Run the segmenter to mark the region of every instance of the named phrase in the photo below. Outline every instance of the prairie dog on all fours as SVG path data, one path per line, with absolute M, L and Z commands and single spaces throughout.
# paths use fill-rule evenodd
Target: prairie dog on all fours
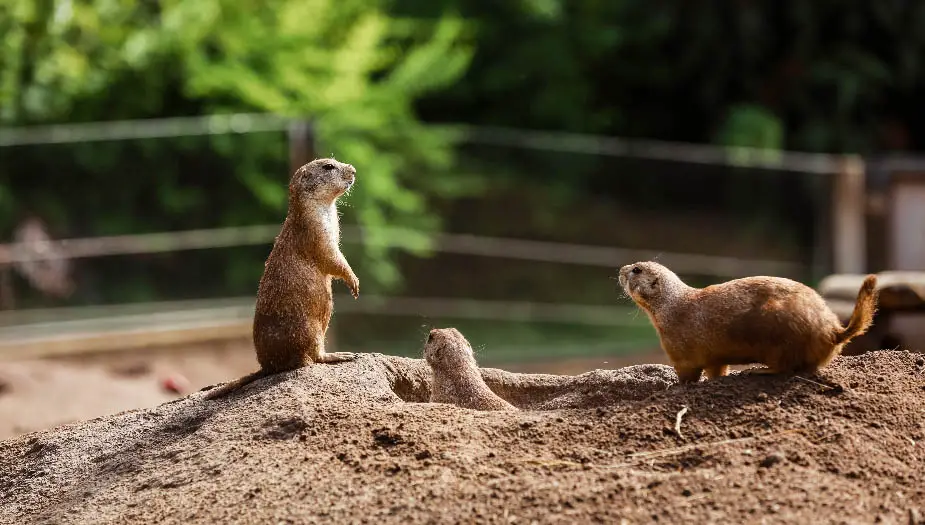
M 356 171 L 353 166 L 331 159 L 317 159 L 300 167 L 290 178 L 288 212 L 265 264 L 265 269 L 258 288 L 253 326 L 253 342 L 260 367 L 259 371 L 214 389 L 205 395 L 208 400 L 227 394 L 261 377 L 298 368 L 313 363 L 336 363 L 355 359 L 356 355 L 346 352 L 326 353 L 324 348 L 326 331 L 333 311 L 332 278 L 345 281 L 356 299 L 359 294 L 359 281 L 340 250 L 339 221 L 336 200 L 354 185 Z
M 460 407 L 485 411 L 496 410 L 518 410 L 514 406 L 491 391 L 482 378 L 474 357 L 471 346 L 462 334 L 454 328 L 431 330 L 424 348 L 424 358 L 432 370 L 433 375 L 430 402 L 454 404 Z
M 860 290 L 854 310 L 847 326 L 843 326 L 818 293 L 810 287 L 789 279 L 774 277 L 750 277 L 733 280 L 699 289 L 688 286 L 668 268 L 651 261 L 622 266 L 619 275 L 621 286 L 637 305 L 646 312 L 658 334 L 663 348 L 682 382 L 698 382 L 702 371 L 710 378 L 726 375 L 730 365 L 760 363 L 768 367 L 748 371 L 752 373 L 813 372 L 828 365 L 851 339 L 864 333 L 872 324 L 877 302 L 876 275 L 867 275 Z

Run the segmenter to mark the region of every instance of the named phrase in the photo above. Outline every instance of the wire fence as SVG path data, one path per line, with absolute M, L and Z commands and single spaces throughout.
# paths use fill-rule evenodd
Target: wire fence
M 622 263 L 659 257 L 680 274 L 708 275 L 723 278 L 757 275 L 807 276 L 808 262 L 756 256 L 712 255 L 665 249 L 656 242 L 649 248 L 605 246 L 580 242 L 545 241 L 472 232 L 434 234 L 432 252 L 439 255 L 608 269 L 610 276 Z M 464 143 L 502 149 L 676 163 L 680 166 L 697 165 L 775 173 L 787 171 L 823 177 L 841 170 L 844 156 L 798 153 L 634 140 L 578 134 L 472 126 L 456 126 L 464 131 Z M 381 297 L 365 294 L 362 301 L 338 299 L 338 315 L 379 317 L 446 318 L 488 321 L 567 324 L 616 328 L 646 327 L 646 321 L 630 314 L 633 308 L 583 304 L 567 301 L 484 299 L 460 297 Z M 33 266 L 47 261 L 87 259 L 196 250 L 205 251 L 272 244 L 280 224 L 260 224 L 234 227 L 196 229 L 139 234 L 0 243 L 0 269 Z M 289 131 L 302 121 L 273 115 L 236 114 L 198 117 L 43 126 L 24 128 L 0 128 L 0 152 L 3 148 L 82 143 Z M 33 335 L 47 329 L 47 320 L 98 318 L 126 310 L 129 306 L 86 307 L 0 312 L 0 326 L 5 326 L 3 335 L 13 339 L 17 324 L 30 324 Z M 341 230 L 343 243 L 361 246 L 402 237 L 403 230 L 389 227 L 390 235 L 368 237 L 360 227 L 346 223 Z M 234 307 L 214 306 L 219 299 L 209 299 L 198 311 L 217 320 L 240 315 L 250 299 L 234 298 Z M 179 302 L 148 304 L 149 312 L 181 311 Z M 672 176 L 684 176 L 690 170 L 674 170 Z
M 452 125 L 463 134 L 463 140 L 467 142 L 551 151 L 613 156 L 721 166 L 745 166 L 819 174 L 835 174 L 844 159 L 843 155 L 781 151 L 742 147 L 734 147 L 619 138 L 586 134 L 540 131 L 488 126 Z M 239 113 L 202 116 L 48 125 L 13 128 L 0 128 L 0 147 L 144 139 L 286 131 L 303 121 L 270 114 Z M 913 165 L 921 168 L 925 163 L 919 162 Z
M 619 248 L 461 234 L 438 233 L 434 235 L 434 251 L 439 252 L 612 268 L 619 267 L 622 261 L 634 261 L 648 258 L 655 254 L 663 259 L 672 261 L 672 266 L 680 273 L 704 274 L 725 277 L 738 277 L 757 273 L 773 275 L 796 275 L 805 269 L 803 265 L 791 262 Z M 279 224 L 261 225 L 72 239 L 44 242 L 41 249 L 29 243 L 0 244 L 0 265 L 25 264 L 58 259 L 74 259 L 118 255 L 147 254 L 202 249 L 211 249 L 272 243 L 279 231 Z M 398 247 L 400 243 L 388 241 L 406 235 L 420 236 L 422 232 L 399 228 L 384 228 L 390 234 L 382 240 L 371 241 L 365 238 L 362 227 L 344 226 L 341 233 L 342 241 L 350 243 Z

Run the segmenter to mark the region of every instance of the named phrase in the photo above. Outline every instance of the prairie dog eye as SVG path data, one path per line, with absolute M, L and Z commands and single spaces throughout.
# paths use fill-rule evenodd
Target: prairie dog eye
M 336 167 L 332 164 L 328 163 L 324 165 L 323 164 L 323 169 L 327 171 L 331 171 L 336 169 Z
M 631 273 L 635 274 L 639 274 L 642 273 L 641 267 L 635 266 L 631 269 Z

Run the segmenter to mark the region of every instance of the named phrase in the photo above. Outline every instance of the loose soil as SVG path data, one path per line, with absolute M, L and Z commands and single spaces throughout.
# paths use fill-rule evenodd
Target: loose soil
M 178 398 L 178 394 L 164 389 L 161 382 L 171 377 L 189 385 L 183 394 L 254 371 L 257 365 L 251 340 L 247 338 L 216 343 L 152 348 L 129 352 L 111 352 L 62 358 L 9 362 L 0 362 L 0 440 L 64 424 L 98 417 L 138 408 L 148 408 Z M 575 374 L 598 368 L 614 368 L 642 363 L 666 363 L 666 358 L 661 349 L 656 348 L 630 354 L 549 361 L 526 361 L 499 364 L 502 369 L 517 372 L 567 374 Z
M 588 523 L 925 523 L 925 357 L 907 351 L 881 351 L 837 360 L 817 377 L 732 375 L 693 385 L 678 385 L 674 371 L 663 365 L 641 365 L 569 376 L 519 374 L 484 368 L 481 375 L 492 390 L 523 410 L 515 413 L 481 412 L 428 402 L 430 372 L 421 360 L 369 354 L 352 363 L 314 366 L 261 380 L 226 398 L 206 403 L 198 392 L 150 409 L 140 409 L 23 435 L 0 443 L 0 523 Z

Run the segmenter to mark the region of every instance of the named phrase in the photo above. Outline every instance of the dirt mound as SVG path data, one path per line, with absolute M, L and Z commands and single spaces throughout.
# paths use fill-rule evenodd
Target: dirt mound
M 904 523 L 925 521 L 925 359 L 918 353 L 887 351 L 837 359 L 822 375 L 834 388 L 805 377 L 732 377 L 681 387 L 670 367 L 645 365 L 573 376 L 523 375 L 482 368 L 483 376 L 491 389 L 525 412 L 480 412 L 426 403 L 430 376 L 423 361 L 368 354 L 357 362 L 313 367 L 264 379 L 224 399 L 205 403 L 200 393 L 147 410 L 136 410 L 7 440 L 0 448 L 0 519 L 5 523 L 216 523 L 539 522 L 723 522 Z

